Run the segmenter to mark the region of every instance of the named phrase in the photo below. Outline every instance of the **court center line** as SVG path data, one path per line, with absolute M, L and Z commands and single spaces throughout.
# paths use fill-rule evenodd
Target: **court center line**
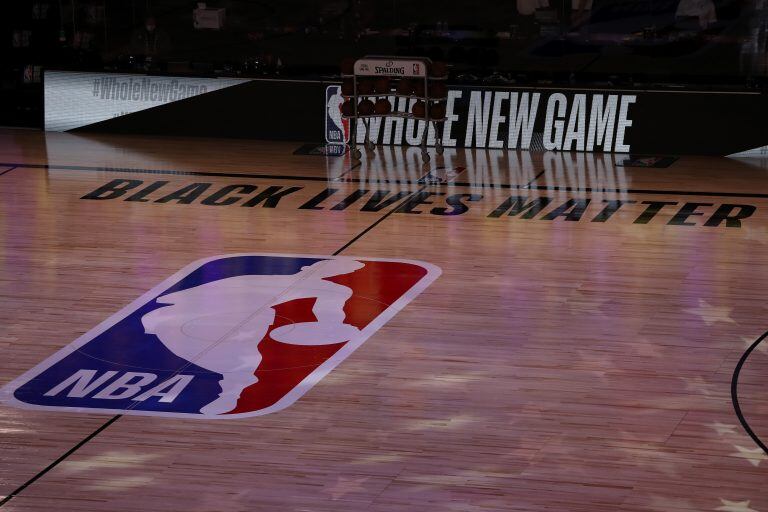
M 53 469 L 67 458 L 92 439 L 119 419 L 123 415 L 115 415 L 88 436 L 82 440 L 73 447 L 27 481 L 0 501 L 0 507 L 6 504 L 47 473 Z
M 92 440 L 111 425 L 124 416 L 123 414 L 117 414 L 111 418 L 90 434 L 79 442 L 58 458 L 2 499 L 0 501 L 0 507 L 5 505 L 46 474 L 52 470 L 86 444 Z M 385 219 L 395 212 L 401 207 L 415 194 L 424 190 L 427 186 L 422 186 L 421 188 L 405 196 L 399 203 L 340 248 L 331 254 L 336 256 L 349 247 L 358 240 L 377 226 Z
M 545 170 L 543 170 L 536 174 L 532 180 L 528 182 L 525 186 L 522 187 L 525 189 L 529 189 L 537 180 L 540 177 L 545 173 Z
M 622 193 L 646 195 L 673 195 L 707 197 L 730 197 L 764 199 L 768 199 L 768 193 L 717 192 L 668 190 L 603 188 L 554 186 L 543 185 L 532 187 L 528 184 L 475 184 L 467 182 L 451 182 L 447 184 L 434 184 L 433 186 L 443 186 L 498 189 L 554 191 L 600 193 Z M 328 182 L 333 183 L 333 179 L 325 177 L 277 175 L 267 174 L 223 173 L 195 171 L 160 170 L 150 169 L 74 166 L 56 166 L 44 164 L 22 164 L 0 163 L 0 166 L 12 166 L 20 168 L 32 168 L 54 170 L 83 171 L 88 172 L 119 172 L 140 174 L 179 175 L 251 179 L 267 179 L 301 181 Z M 418 181 L 378 179 L 373 180 L 351 179 L 344 179 L 343 183 L 421 185 Z
M 422 187 L 406 196 L 398 205 L 392 208 L 385 214 L 343 246 L 331 255 L 335 256 L 339 254 L 365 235 L 393 213 L 397 212 L 413 195 L 425 190 L 427 186 L 422 186 Z
M 355 169 L 359 167 L 361 167 L 362 161 L 358 159 L 358 162 L 352 166 L 340 175 L 329 180 L 332 181 L 345 181 L 341 179 L 341 178 L 346 175 L 353 171 Z
M 749 357 L 765 338 L 768 337 L 768 332 L 766 332 L 756 340 L 743 354 L 733 372 L 731 383 L 731 395 L 733 407 L 737 417 L 742 427 L 754 442 L 768 455 L 768 447 L 757 435 L 750 426 L 741 409 L 738 397 L 738 382 L 741 370 Z

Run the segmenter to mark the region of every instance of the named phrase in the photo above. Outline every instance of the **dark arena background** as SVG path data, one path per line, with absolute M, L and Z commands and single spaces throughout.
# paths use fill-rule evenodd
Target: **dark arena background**
M 0 21 L 0 512 L 54 511 L 523 512 L 768 512 L 768 271 L 768 3 L 764 0 L 678 0 L 352 1 L 8 0 Z

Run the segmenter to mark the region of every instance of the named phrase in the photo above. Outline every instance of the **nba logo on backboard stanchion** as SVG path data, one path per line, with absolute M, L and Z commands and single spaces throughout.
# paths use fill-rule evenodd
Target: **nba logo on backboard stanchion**
M 262 415 L 280 410 L 294 403 L 439 276 L 440 269 L 428 263 L 407 260 L 293 255 L 241 254 L 211 258 L 191 264 L 2 389 L 0 395 L 4 402 L 31 408 L 198 418 L 232 418 Z
M 326 142 L 334 144 L 344 144 L 348 142 L 350 137 L 349 119 L 343 118 L 341 108 L 344 101 L 340 86 L 335 85 L 326 87 L 326 97 L 325 134 Z

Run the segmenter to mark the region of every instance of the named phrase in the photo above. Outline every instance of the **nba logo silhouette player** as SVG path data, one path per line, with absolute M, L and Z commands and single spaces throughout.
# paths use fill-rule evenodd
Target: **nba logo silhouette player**
M 286 326 L 271 334 L 273 338 L 284 343 L 303 345 L 340 343 L 348 341 L 359 332 L 357 328 L 345 323 L 344 305 L 353 293 L 352 289 L 323 279 L 332 276 L 351 273 L 365 266 L 358 261 L 345 259 L 321 261 L 302 268 L 298 274 L 289 276 L 253 275 L 230 277 L 160 297 L 157 302 L 170 305 L 153 311 L 141 318 L 147 333 L 155 334 L 165 346 L 177 355 L 211 371 L 222 374 L 221 393 L 217 399 L 200 410 L 205 415 L 222 414 L 234 409 L 243 389 L 258 382 L 255 372 L 262 360 L 259 344 L 275 320 L 275 306 L 295 299 L 316 298 L 312 311 L 317 321 Z
M 0 390 L 0 400 L 21 407 L 63 410 L 199 418 L 232 418 L 263 415 L 283 409 L 296 401 L 441 274 L 438 267 L 418 261 L 363 258 L 257 254 L 239 254 L 211 258 L 191 264 Z
M 349 119 L 344 119 L 342 115 L 342 106 L 345 100 L 341 92 L 341 87 L 335 85 L 326 87 L 326 143 L 343 144 L 349 141 L 350 133 Z

